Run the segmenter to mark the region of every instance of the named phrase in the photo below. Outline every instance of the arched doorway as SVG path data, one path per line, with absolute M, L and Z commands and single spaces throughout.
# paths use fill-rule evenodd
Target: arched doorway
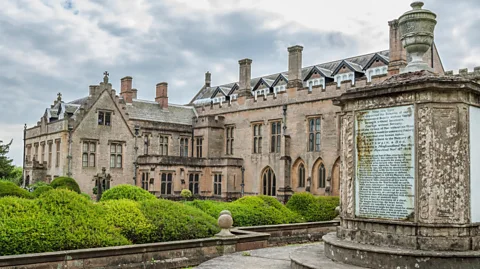
M 340 158 L 338 158 L 334 164 L 332 169 L 331 184 L 331 194 L 334 196 L 339 196 L 340 190 Z
M 262 174 L 262 194 L 265 195 L 272 196 L 276 196 L 276 177 L 274 172 L 272 168 L 271 167 L 267 167 Z

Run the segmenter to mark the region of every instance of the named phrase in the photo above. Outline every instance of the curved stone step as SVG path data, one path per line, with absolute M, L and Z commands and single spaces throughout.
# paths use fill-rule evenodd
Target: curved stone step
M 359 267 L 351 265 L 335 262 L 327 258 L 324 254 L 324 244 L 316 244 L 303 247 L 296 249 L 290 253 L 290 258 L 291 262 L 290 267 L 292 269 L 363 269 L 363 267 Z

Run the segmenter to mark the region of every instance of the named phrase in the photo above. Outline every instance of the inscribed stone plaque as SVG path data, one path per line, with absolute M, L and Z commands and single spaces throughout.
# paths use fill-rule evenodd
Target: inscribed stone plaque
M 415 179 L 414 154 L 415 150 L 414 129 L 414 111 L 413 106 L 402 106 L 389 108 L 360 111 L 355 113 L 355 140 L 356 168 L 355 192 L 356 212 L 356 217 L 402 220 L 410 219 L 413 215 L 414 209 Z
M 470 193 L 471 203 L 470 201 L 471 209 L 471 221 L 475 223 L 476 222 L 480 222 L 480 161 L 480 108 L 474 107 L 470 107 Z

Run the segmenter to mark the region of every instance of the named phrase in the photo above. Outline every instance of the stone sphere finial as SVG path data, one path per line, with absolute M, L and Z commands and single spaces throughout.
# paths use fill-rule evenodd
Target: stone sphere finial
M 230 230 L 232 227 L 233 223 L 233 219 L 231 215 L 231 212 L 227 210 L 223 210 L 222 212 L 221 210 L 218 220 L 218 224 L 221 229 L 221 231 L 215 236 L 222 237 L 231 237 L 236 236 L 230 232 Z
M 406 50 L 409 54 L 411 59 L 405 68 L 400 72 L 403 73 L 412 72 L 424 70 L 433 71 L 433 70 L 423 59 L 424 54 L 430 49 L 434 39 L 434 31 L 436 23 L 436 14 L 428 10 L 422 8 L 425 3 L 418 1 L 411 4 L 412 10 L 408 11 L 401 16 L 398 21 L 402 43 Z

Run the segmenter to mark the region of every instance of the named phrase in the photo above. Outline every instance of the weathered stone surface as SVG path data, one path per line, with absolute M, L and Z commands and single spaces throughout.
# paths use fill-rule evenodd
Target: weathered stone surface
M 449 251 L 437 251 L 415 250 L 374 246 L 350 242 L 338 239 L 334 233 L 324 236 L 325 246 L 325 255 L 329 258 L 339 262 L 343 262 L 358 266 L 377 269 L 420 269 L 424 268 L 447 269 L 454 269 L 458 268 L 467 269 L 476 269 L 480 263 L 480 251 L 465 251 L 461 252 Z

